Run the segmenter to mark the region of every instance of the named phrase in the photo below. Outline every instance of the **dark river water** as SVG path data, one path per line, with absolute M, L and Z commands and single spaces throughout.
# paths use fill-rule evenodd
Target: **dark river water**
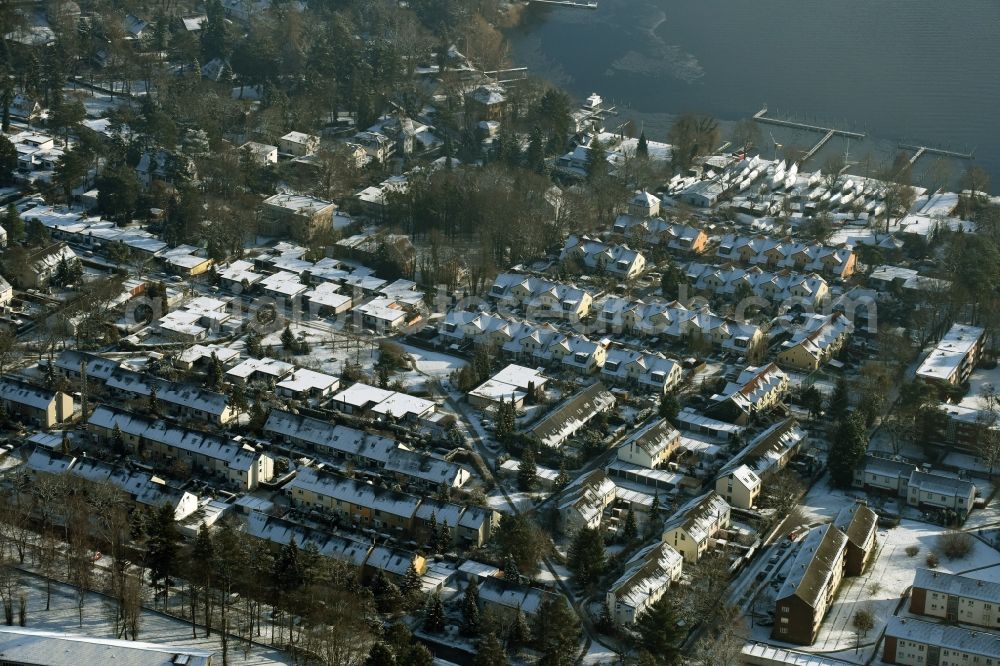
M 992 172 L 994 192 L 1000 190 L 1000 1 L 988 0 L 601 0 L 598 10 L 532 5 L 523 23 L 508 33 L 514 61 L 582 98 L 594 91 L 615 102 L 653 138 L 663 140 L 673 115 L 695 110 L 729 122 L 752 115 L 766 103 L 773 115 L 863 132 L 870 137 L 862 142 L 831 141 L 809 166 L 819 166 L 833 150 L 863 164 L 888 161 L 903 142 L 974 153 L 974 162 Z M 763 127 L 763 139 L 770 144 L 769 129 L 782 144 L 810 147 L 818 135 Z M 948 159 L 943 167 L 957 176 L 969 162 Z M 931 169 L 936 157 L 923 157 L 916 166 L 918 175 Z

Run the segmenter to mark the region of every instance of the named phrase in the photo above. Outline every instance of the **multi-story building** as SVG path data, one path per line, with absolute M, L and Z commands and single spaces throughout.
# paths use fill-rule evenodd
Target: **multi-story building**
M 981 354 L 985 333 L 983 328 L 956 323 L 931 351 L 917 369 L 916 376 L 926 381 L 956 385 L 968 380 Z
M 815 641 L 822 621 L 832 603 L 845 571 L 847 536 L 831 523 L 811 531 L 803 540 L 786 579 L 777 595 L 774 627 L 772 631 L 772 638 L 785 642 L 811 644 Z
M 847 575 L 857 576 L 863 573 L 875 551 L 878 516 L 863 502 L 858 501 L 854 506 L 843 508 L 835 519 L 834 524 L 847 536 L 847 546 L 845 563 Z
M 882 659 L 884 663 L 913 666 L 1000 666 L 1000 635 L 982 631 L 893 616 L 888 621 L 885 633 Z
M 919 568 L 916 572 L 910 598 L 909 609 L 911 613 L 935 617 L 950 623 L 959 623 L 975 625 L 991 629 L 1000 629 L 1000 583 L 927 569 Z

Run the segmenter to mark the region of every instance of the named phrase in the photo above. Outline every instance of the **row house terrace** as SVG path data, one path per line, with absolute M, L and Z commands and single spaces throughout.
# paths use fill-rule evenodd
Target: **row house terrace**
M 619 347 L 611 347 L 607 352 L 600 373 L 602 380 L 612 384 L 629 387 L 636 387 L 642 390 L 660 394 L 664 394 L 674 389 L 683 379 L 683 371 L 680 363 L 659 353 L 632 350 Z
M 325 510 L 360 527 L 379 530 L 400 538 L 413 535 L 434 525 L 441 526 L 452 517 L 449 527 L 455 530 L 452 537 L 463 543 L 477 547 L 490 538 L 499 520 L 498 514 L 492 510 L 475 507 L 465 508 L 379 487 L 337 474 L 313 468 L 303 468 L 298 471 L 295 477 L 284 489 L 295 505 Z M 420 511 L 420 505 L 429 500 L 428 510 Z
M 634 301 L 619 297 L 613 296 L 606 299 L 601 305 L 598 321 L 609 330 L 649 337 L 666 338 L 675 342 L 685 342 L 697 337 L 717 347 L 745 355 L 754 351 L 763 343 L 764 337 L 760 329 L 755 325 L 714 315 L 707 306 L 697 309 L 689 309 L 678 301 L 667 302 L 659 301 L 646 302 L 639 300 Z
M 833 246 L 814 243 L 800 243 L 789 238 L 781 239 L 763 236 L 739 236 L 730 233 L 720 239 L 715 255 L 721 259 L 746 265 L 759 265 L 771 268 L 791 268 L 799 271 L 818 272 L 834 278 L 846 279 L 854 273 L 856 260 L 853 249 L 848 246 Z
M 164 460 L 178 460 L 201 472 L 223 480 L 244 490 L 253 490 L 261 482 L 269 481 L 274 476 L 274 460 L 240 438 L 228 438 L 175 426 L 161 420 L 150 419 L 108 406 L 102 405 L 97 407 L 88 419 L 88 426 L 91 431 L 106 439 L 112 438 L 117 429 L 125 444 L 131 446 L 141 455 L 148 454 Z
M 627 280 L 637 277 L 646 269 L 647 260 L 642 254 L 626 245 L 609 244 L 586 236 L 569 235 L 559 257 L 560 262 L 575 261 L 590 272 L 594 271 L 603 272 Z
M 272 410 L 264 426 L 264 433 L 275 440 L 317 453 L 328 460 L 347 463 L 382 470 L 404 482 L 419 486 L 429 491 L 436 491 L 442 487 L 461 488 L 471 477 L 469 470 L 458 464 L 413 451 L 391 438 L 353 428 L 279 410 Z
M 254 511 L 246 520 L 244 529 L 250 536 L 270 544 L 274 547 L 285 546 L 294 543 L 300 550 L 312 546 L 321 555 L 354 567 L 360 571 L 362 580 L 369 580 L 380 571 L 397 584 L 402 581 L 411 567 L 421 575 L 426 569 L 426 561 L 423 556 L 409 551 L 383 546 L 374 546 L 370 543 L 341 535 L 311 528 L 288 519 L 280 518 Z
M 498 275 L 490 289 L 489 295 L 503 305 L 526 308 L 535 316 L 551 315 L 566 318 L 582 319 L 589 314 L 593 298 L 592 294 L 578 287 L 518 273 L 505 273 Z
M 68 475 L 96 485 L 107 485 L 121 490 L 137 505 L 158 509 L 167 504 L 173 509 L 174 520 L 181 521 L 195 513 L 199 506 L 199 498 L 192 493 L 168 486 L 163 479 L 144 471 L 136 470 L 86 457 L 79 458 L 56 451 L 37 448 L 29 455 L 26 465 L 28 472 L 34 476 Z
M 797 326 L 791 338 L 782 343 L 782 348 L 776 359 L 778 364 L 799 371 L 812 372 L 829 362 L 836 353 L 840 351 L 853 331 L 853 323 L 843 313 L 835 313 L 828 315 L 814 314 L 805 316 L 801 324 Z
M 643 219 L 627 214 L 618 217 L 612 226 L 612 233 L 620 235 L 629 240 L 644 242 L 654 246 L 664 247 L 679 254 L 698 255 L 704 253 L 707 247 L 708 237 L 704 231 L 694 226 L 671 222 L 659 217 L 648 219 Z
M 660 542 L 652 544 L 640 550 L 627 562 L 624 573 L 611 585 L 606 595 L 606 604 L 615 622 L 620 625 L 633 625 L 639 617 L 664 596 L 672 585 L 680 579 L 683 563 L 683 556 L 669 544 Z
M 712 403 L 705 411 L 705 415 L 745 426 L 755 415 L 763 413 L 777 406 L 788 395 L 789 381 L 787 375 L 773 363 L 764 366 L 758 367 L 750 366 L 742 371 L 735 382 L 729 382 L 720 394 L 716 394 L 711 397 Z
M 717 265 L 697 263 L 691 263 L 686 270 L 686 276 L 695 289 L 705 293 L 733 297 L 743 297 L 752 295 L 775 302 L 795 301 L 814 308 L 827 298 L 829 291 L 827 281 L 817 273 L 801 273 L 786 269 L 774 272 L 764 270 L 757 266 L 743 268 L 730 264 Z

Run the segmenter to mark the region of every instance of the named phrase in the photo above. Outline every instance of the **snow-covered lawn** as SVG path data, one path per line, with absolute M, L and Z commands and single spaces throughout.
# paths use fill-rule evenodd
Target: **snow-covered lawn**
M 408 391 L 427 391 L 426 380 L 431 377 L 441 382 L 447 382 L 454 372 L 466 364 L 464 360 L 457 357 L 441 353 L 428 351 L 408 345 L 401 345 L 405 352 L 413 359 L 416 369 L 402 374 L 401 381 Z
M 92 594 L 88 596 L 85 602 L 82 628 L 78 623 L 78 618 L 75 591 L 69 587 L 53 584 L 50 611 L 45 611 L 45 585 L 40 579 L 25 575 L 23 579 L 24 591 L 27 597 L 27 627 L 33 629 L 64 632 L 104 638 L 114 638 L 113 629 L 107 617 L 107 613 L 101 597 Z M 206 639 L 203 630 L 198 630 L 198 638 L 192 638 L 191 627 L 189 623 L 148 611 L 143 613 L 139 634 L 140 641 L 198 648 L 215 651 L 215 661 L 221 662 L 221 642 L 217 633 Z M 254 646 L 245 657 L 243 649 L 235 640 L 230 640 L 229 662 L 254 666 L 264 666 L 276 664 L 292 664 L 292 659 L 283 653 L 273 649 Z

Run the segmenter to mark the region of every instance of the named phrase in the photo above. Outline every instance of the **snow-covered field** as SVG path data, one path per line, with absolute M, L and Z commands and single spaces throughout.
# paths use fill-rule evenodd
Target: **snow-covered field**
M 113 628 L 108 620 L 102 598 L 92 594 L 87 597 L 84 608 L 83 625 L 79 627 L 75 592 L 72 588 L 54 584 L 52 590 L 51 609 L 45 612 L 45 585 L 40 579 L 24 575 L 24 591 L 27 597 L 27 628 L 71 633 L 104 638 L 113 638 Z M 222 646 L 217 633 L 206 639 L 203 630 L 199 631 L 197 638 L 192 638 L 190 623 L 147 611 L 143 615 L 139 633 L 139 641 L 199 648 L 215 651 L 215 661 L 221 662 Z M 229 663 L 250 666 L 263 666 L 294 663 L 289 656 L 274 649 L 254 646 L 247 652 L 234 640 L 230 640 Z

